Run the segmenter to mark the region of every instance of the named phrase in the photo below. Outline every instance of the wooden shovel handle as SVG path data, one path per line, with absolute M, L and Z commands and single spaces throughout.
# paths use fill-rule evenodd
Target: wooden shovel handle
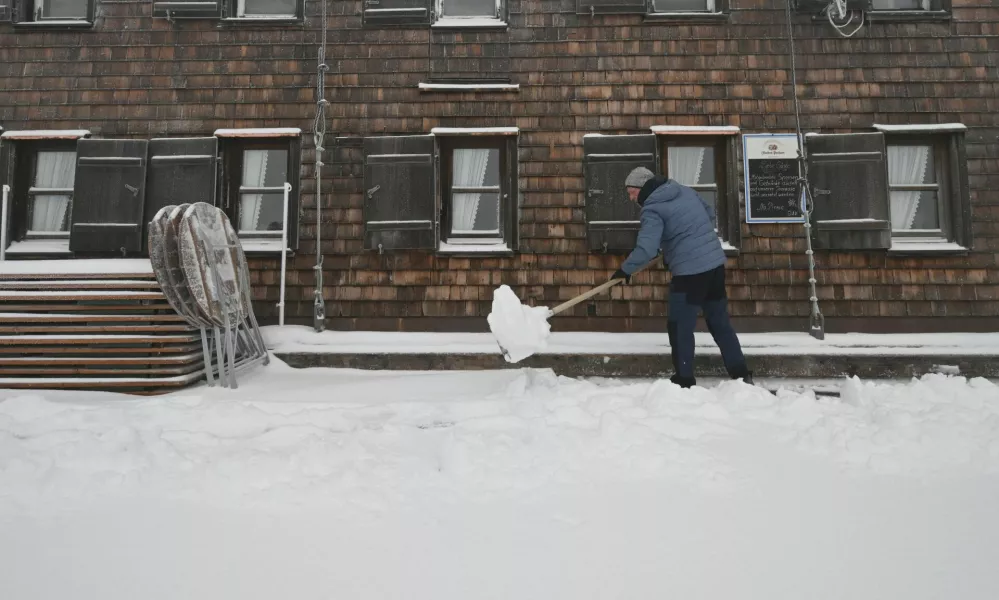
M 599 286 L 592 289 L 557 306 L 550 311 L 550 316 L 553 316 L 570 308 L 584 301 L 609 289 L 624 280 L 620 279 L 614 279 L 604 283 Z M 632 276 L 637 274 L 649 267 L 659 259 L 659 254 L 654 259 L 635 271 Z

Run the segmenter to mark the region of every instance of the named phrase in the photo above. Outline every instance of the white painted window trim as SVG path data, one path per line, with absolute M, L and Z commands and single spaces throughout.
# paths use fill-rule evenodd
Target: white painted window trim
M 286 137 L 296 137 L 301 135 L 301 129 L 297 128 L 246 128 L 244 129 L 219 129 L 215 131 L 213 135 L 220 138 L 263 138 Z
M 507 22 L 503 18 L 504 0 L 494 0 L 494 13 L 492 17 L 479 15 L 471 16 L 444 16 L 444 2 L 447 0 L 435 0 L 434 4 L 436 17 L 432 27 L 445 27 L 478 28 L 503 27 L 507 26 Z
M 967 126 L 961 123 L 944 123 L 940 124 L 906 124 L 900 125 L 878 124 L 873 125 L 874 129 L 883 133 L 944 133 L 963 132 L 968 130 Z
M 655 0 L 652 0 L 652 10 L 649 14 L 653 15 L 670 16 L 702 16 L 706 14 L 719 14 L 718 5 L 718 0 L 704 0 L 706 8 L 702 11 L 698 10 L 692 11 L 664 11 L 655 9 Z
M 441 83 L 430 83 L 420 82 L 417 87 L 424 92 L 479 92 L 508 91 L 519 91 L 519 84 L 485 83 L 471 83 L 463 84 Z
M 519 127 L 497 127 L 465 128 L 436 127 L 431 129 L 431 135 L 519 135 Z
M 657 135 L 667 135 L 671 136 L 680 135 L 701 135 L 708 136 L 731 135 L 737 135 L 741 132 L 741 128 L 737 126 L 685 126 L 655 125 L 650 127 L 650 130 Z M 601 135 L 599 134 L 586 134 L 589 135 Z

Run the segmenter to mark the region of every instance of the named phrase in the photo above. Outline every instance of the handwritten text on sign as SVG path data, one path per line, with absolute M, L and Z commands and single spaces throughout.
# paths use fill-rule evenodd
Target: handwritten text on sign
M 802 198 L 798 195 L 797 178 L 799 174 L 798 159 L 798 137 L 794 134 L 745 134 L 743 138 L 746 209 L 746 223 L 804 222 Z

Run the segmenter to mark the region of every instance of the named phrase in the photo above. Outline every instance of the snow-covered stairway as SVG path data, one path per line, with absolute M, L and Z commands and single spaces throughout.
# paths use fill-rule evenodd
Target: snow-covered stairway
M 111 390 L 146 394 L 169 391 L 199 381 L 203 376 L 203 358 L 199 332 L 187 325 L 171 307 L 162 293 L 147 260 L 67 260 L 63 261 L 21 261 L 0 263 L 0 388 L 49 388 Z

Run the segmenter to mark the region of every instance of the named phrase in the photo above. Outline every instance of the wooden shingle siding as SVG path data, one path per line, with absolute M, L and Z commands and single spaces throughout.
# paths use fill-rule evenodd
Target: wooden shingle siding
M 424 22 L 380 26 L 363 0 L 329 3 L 328 131 L 322 193 L 322 245 L 329 327 L 423 330 L 485 330 L 493 289 L 507 283 L 527 303 L 552 305 L 605 281 L 623 257 L 590 250 L 587 238 L 583 135 L 648 134 L 653 125 L 739 126 L 742 133 L 794 131 L 783 2 L 768 0 L 731 0 L 718 20 L 647 20 L 639 14 L 579 14 L 578 0 L 509 1 L 505 31 L 432 31 Z M 970 212 L 965 223 L 971 251 L 955 256 L 894 256 L 883 250 L 817 251 L 819 300 L 830 330 L 863 328 L 921 330 L 995 329 L 999 324 L 999 79 L 999 7 L 977 0 L 952 0 L 951 19 L 927 22 L 881 20 L 868 24 L 855 38 L 842 39 L 823 21 L 794 17 L 803 130 L 818 133 L 872 132 L 873 124 L 963 123 Z M 153 18 L 148 0 L 98 2 L 93 30 L 35 30 L 0 23 L 0 121 L 5 129 L 89 129 L 95 138 L 138 139 L 210 136 L 216 128 L 299 127 L 303 132 L 299 247 L 288 263 L 286 320 L 311 324 L 316 232 L 315 152 L 312 143 L 320 4 L 306 0 L 304 24 L 281 25 Z M 364 137 L 427 135 L 433 127 L 519 127 L 519 246 L 514 256 L 452 257 L 425 250 L 365 251 Z M 804 230 L 800 225 L 744 224 L 741 142 L 730 166 L 739 197 L 738 255 L 730 258 L 730 308 L 743 329 L 802 329 L 809 315 Z M 652 268 L 633 281 L 552 321 L 555 329 L 664 330 L 668 274 Z M 276 315 L 279 259 L 261 256 L 251 263 L 258 314 L 266 322 Z M 500 93 L 422 92 L 418 84 L 450 78 L 508 80 L 520 90 Z M 385 1 L 386 8 L 421 4 Z

